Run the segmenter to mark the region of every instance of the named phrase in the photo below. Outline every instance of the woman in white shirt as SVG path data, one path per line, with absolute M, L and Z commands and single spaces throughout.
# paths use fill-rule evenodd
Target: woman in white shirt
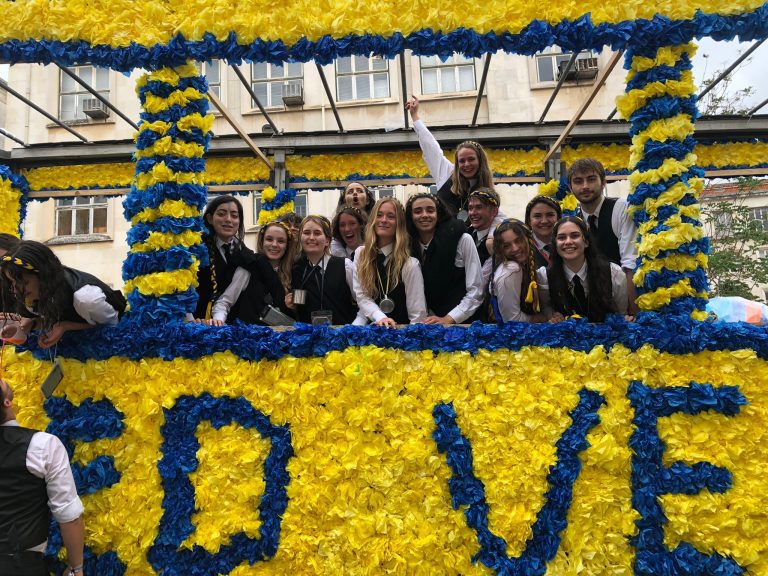
M 406 230 L 404 209 L 401 203 L 392 196 L 378 200 L 372 209 L 365 234 L 365 244 L 356 250 L 353 283 L 356 299 L 361 313 L 355 323 L 362 317 L 378 325 L 393 327 L 399 324 L 420 322 L 427 316 L 423 280 L 418 260 L 410 256 L 409 237 Z
M 553 230 L 555 249 L 547 274 L 548 293 L 553 311 L 552 321 L 556 322 L 575 315 L 586 318 L 591 322 L 602 322 L 609 313 L 627 314 L 627 296 L 626 275 L 619 266 L 604 259 L 590 241 L 587 225 L 578 217 L 564 217 L 557 222 Z

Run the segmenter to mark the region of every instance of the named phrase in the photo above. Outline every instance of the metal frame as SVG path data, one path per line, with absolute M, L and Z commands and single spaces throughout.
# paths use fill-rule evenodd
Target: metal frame
M 342 124 L 336 105 L 335 100 L 330 90 L 330 88 L 323 70 L 320 64 L 316 62 L 316 67 L 325 91 L 327 97 L 329 101 L 340 133 L 344 133 L 345 131 Z

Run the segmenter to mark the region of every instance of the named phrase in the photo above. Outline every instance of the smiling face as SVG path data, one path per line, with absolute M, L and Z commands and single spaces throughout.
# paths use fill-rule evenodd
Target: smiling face
M 480 161 L 476 150 L 470 147 L 461 147 L 456 154 L 456 162 L 461 175 L 468 179 L 475 178 L 480 168 Z
M 374 230 L 377 240 L 377 244 L 380 248 L 394 242 L 397 226 L 397 214 L 395 205 L 391 202 L 382 202 L 379 207 L 375 217 Z
M 353 249 L 357 248 L 361 243 L 361 227 L 360 223 L 356 217 L 350 214 L 343 213 L 339 215 L 338 226 L 338 231 L 343 241 L 348 248 Z
M 563 222 L 559 227 L 556 233 L 555 240 L 556 248 L 557 252 L 566 264 L 577 265 L 580 267 L 585 259 L 585 252 L 588 242 L 584 237 L 583 233 L 579 226 L 572 222 Z
M 206 218 L 208 222 L 213 228 L 214 232 L 221 241 L 227 243 L 237 234 L 240 224 L 240 216 L 238 207 L 235 202 L 221 203 L 212 214 L 207 214 Z
M 419 233 L 428 235 L 433 234 L 436 228 L 438 219 L 437 212 L 437 207 L 435 201 L 430 198 L 419 198 L 412 203 L 411 208 L 411 215 L 415 228 Z
M 345 204 L 353 206 L 365 212 L 368 199 L 364 186 L 358 182 L 354 182 L 349 184 L 345 190 L 344 197 Z
M 274 225 L 266 229 L 263 241 L 263 249 L 266 256 L 272 265 L 278 265 L 286 252 L 288 241 L 288 235 L 285 229 L 280 226 Z
M 468 215 L 470 223 L 475 230 L 484 230 L 489 228 L 498 214 L 498 207 L 484 202 L 476 197 L 470 197 L 468 204 Z
M 546 243 L 550 243 L 553 229 L 558 217 L 556 210 L 545 203 L 538 203 L 531 208 L 530 217 L 530 226 L 533 232 L 539 240 Z
M 509 229 L 502 232 L 501 237 L 501 248 L 503 256 L 507 260 L 514 261 L 522 266 L 528 260 L 528 245 L 527 241 L 523 236 L 519 235 L 513 230 Z
M 330 238 L 326 236 L 322 226 L 318 223 L 309 219 L 303 225 L 301 229 L 301 241 L 302 251 L 311 261 L 316 262 L 327 252 L 330 242 Z
M 569 185 L 571 190 L 581 204 L 587 207 L 596 206 L 602 195 L 604 184 L 599 174 L 593 170 L 588 172 L 576 172 L 570 177 Z

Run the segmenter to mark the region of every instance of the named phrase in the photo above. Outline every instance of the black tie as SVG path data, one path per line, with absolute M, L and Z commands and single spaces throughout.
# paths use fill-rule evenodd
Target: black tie
M 231 255 L 231 244 L 227 243 L 222 246 L 225 262 L 229 263 Z
M 478 242 L 478 231 L 473 229 L 471 232 L 471 236 L 477 248 Z
M 572 282 L 573 282 L 573 292 L 578 309 L 574 311 L 582 316 L 587 316 L 588 311 L 587 298 L 580 278 L 578 275 L 574 275 Z
M 593 214 L 588 217 L 588 223 L 590 231 L 591 232 L 593 236 L 597 237 L 598 232 L 597 221 L 597 216 Z

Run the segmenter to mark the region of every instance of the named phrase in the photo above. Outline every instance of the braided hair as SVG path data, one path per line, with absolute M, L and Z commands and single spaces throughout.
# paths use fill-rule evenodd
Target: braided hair
M 520 309 L 528 315 L 532 315 L 540 311 L 540 305 L 537 285 L 532 232 L 524 223 L 516 219 L 506 219 L 495 230 L 493 240 L 493 264 L 491 278 L 491 285 L 497 267 L 507 260 L 503 252 L 503 233 L 510 230 L 525 242 L 527 258 L 525 262 L 520 265 L 523 275 L 520 293 Z

